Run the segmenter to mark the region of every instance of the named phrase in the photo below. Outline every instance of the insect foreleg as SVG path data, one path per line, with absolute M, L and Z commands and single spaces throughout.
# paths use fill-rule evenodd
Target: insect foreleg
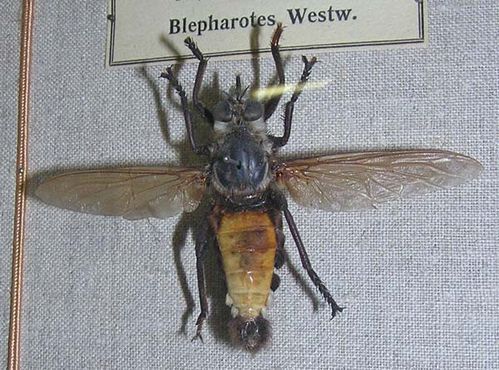
M 208 60 L 203 54 L 194 42 L 190 37 L 189 37 L 184 40 L 185 45 L 189 48 L 192 53 L 199 61 L 199 63 L 196 75 L 195 82 L 193 90 L 193 104 L 195 107 L 212 126 L 213 124 L 213 116 L 210 110 L 204 106 L 204 104 L 199 100 L 199 96 L 203 80 L 207 65 Z
M 284 128 L 284 133 L 282 137 L 278 137 L 270 136 L 273 143 L 274 148 L 284 146 L 288 141 L 290 136 L 291 130 L 292 118 L 294 109 L 294 105 L 302 92 L 305 86 L 312 69 L 313 65 L 317 62 L 317 58 L 313 57 L 309 60 L 304 56 L 302 56 L 302 60 L 304 64 L 304 68 L 299 82 L 296 86 L 292 96 L 290 100 L 286 105 L 285 109 Z
M 202 341 L 202 337 L 201 333 L 203 324 L 208 315 L 208 303 L 207 298 L 205 276 L 204 265 L 206 254 L 208 248 L 209 242 L 208 238 L 204 234 L 204 237 L 200 237 L 196 241 L 196 262 L 197 276 L 199 297 L 200 301 L 201 311 L 196 322 L 197 329 L 195 335 L 192 340 L 199 339 Z M 203 233 L 207 234 L 207 232 Z
M 186 128 L 192 150 L 197 154 L 202 155 L 208 155 L 209 151 L 207 147 L 199 145 L 196 141 L 194 136 L 193 129 L 191 113 L 188 107 L 188 103 L 185 90 L 183 88 L 176 77 L 174 75 L 171 67 L 167 67 L 164 72 L 161 73 L 160 77 L 165 78 L 169 81 L 172 86 L 176 91 L 180 97 Z
M 271 41 L 271 51 L 274 61 L 276 69 L 277 75 L 277 83 L 274 87 L 284 87 L 285 83 L 285 76 L 283 64 L 279 48 L 279 42 L 281 35 L 283 31 L 283 27 L 281 23 L 278 23 L 277 27 L 273 34 Z M 278 91 L 280 92 L 265 103 L 264 110 L 264 121 L 271 117 L 277 107 L 282 96 L 282 91 Z

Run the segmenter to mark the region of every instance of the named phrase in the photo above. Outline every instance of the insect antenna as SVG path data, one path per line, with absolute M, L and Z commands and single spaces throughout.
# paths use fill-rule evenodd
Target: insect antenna
M 242 85 L 241 84 L 241 79 L 240 75 L 237 75 L 236 78 L 236 84 L 235 95 L 237 100 L 240 100 L 241 94 Z
M 247 86 L 243 91 L 242 86 L 241 79 L 240 75 L 237 75 L 236 78 L 236 82 L 235 97 L 238 102 L 240 102 L 247 92 L 249 90 L 250 86 Z
M 251 86 L 247 86 L 241 93 L 240 97 L 239 98 L 240 101 L 246 94 L 250 87 Z

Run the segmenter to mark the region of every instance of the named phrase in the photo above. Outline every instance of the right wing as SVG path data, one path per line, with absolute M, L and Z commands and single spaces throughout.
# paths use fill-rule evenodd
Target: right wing
M 121 216 L 127 219 L 140 219 L 149 217 L 164 218 L 173 216 L 183 211 L 189 212 L 194 210 L 199 204 L 205 191 L 206 186 L 203 171 L 199 169 L 177 167 L 163 168 L 133 167 L 126 168 L 86 170 L 63 173 L 49 178 L 40 184 L 36 190 L 36 195 L 44 202 L 57 207 L 85 213 L 110 216 Z
M 286 187 L 294 201 L 304 206 L 330 211 L 345 211 L 372 208 L 383 202 L 409 197 L 460 184 L 478 176 L 482 170 L 480 163 L 469 157 L 453 152 L 441 150 L 405 150 L 397 151 L 364 152 L 332 155 L 287 161 L 279 165 L 276 174 L 278 182 Z

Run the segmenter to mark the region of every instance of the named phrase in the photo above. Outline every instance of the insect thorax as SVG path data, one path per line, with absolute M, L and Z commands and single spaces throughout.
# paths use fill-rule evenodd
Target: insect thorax
M 225 125 L 223 135 L 219 129 L 217 143 L 212 156 L 212 184 L 216 192 L 226 197 L 234 197 L 235 201 L 254 198 L 266 190 L 272 180 L 269 161 L 272 146 L 265 132 L 265 124 L 262 119 L 257 122 L 215 122 L 215 127 Z

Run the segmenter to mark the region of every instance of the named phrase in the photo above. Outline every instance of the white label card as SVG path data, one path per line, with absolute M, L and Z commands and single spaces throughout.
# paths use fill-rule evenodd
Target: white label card
M 282 50 L 296 51 L 301 54 L 305 51 L 320 51 L 351 47 L 425 45 L 427 38 L 426 15 L 427 11 L 426 0 L 316 0 L 312 1 L 296 0 L 155 0 L 109 0 L 107 58 L 107 66 L 130 65 L 192 59 L 192 55 L 184 45 L 184 38 L 192 36 L 206 56 L 213 57 L 249 56 L 270 51 L 270 38 L 278 22 L 282 22 L 285 28 L 280 44 Z

